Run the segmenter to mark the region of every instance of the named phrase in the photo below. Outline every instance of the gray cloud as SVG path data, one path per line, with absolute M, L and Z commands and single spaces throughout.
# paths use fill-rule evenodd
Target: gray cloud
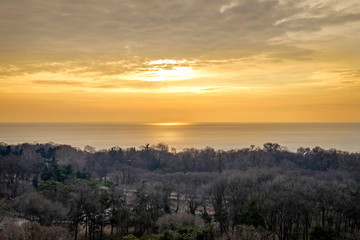
M 151 59 L 162 58 L 196 58 L 210 56 L 215 59 L 220 59 L 226 57 L 243 57 L 270 52 L 274 56 L 283 57 L 286 50 L 286 57 L 297 59 L 301 51 L 302 58 L 311 56 L 312 52 L 305 49 L 299 50 L 300 46 L 293 48 L 287 45 L 269 45 L 267 41 L 276 37 L 280 37 L 288 32 L 301 31 L 316 32 L 327 26 L 344 24 L 350 22 L 360 21 L 360 12 L 356 12 L 360 3 L 355 1 L 351 11 L 347 8 L 343 9 L 335 8 L 334 2 L 326 1 L 317 5 L 311 5 L 304 1 L 283 1 L 269 0 L 265 1 L 247 0 L 235 1 L 221 0 L 217 1 L 195 0 L 154 1 L 142 0 L 131 1 L 121 0 L 114 1 L 82 0 L 75 1 L 65 0 L 35 0 L 31 1 L 23 0 L 12 1 L 6 0 L 0 2 L 0 49 L 3 55 L 0 60 L 4 62 L 14 59 L 46 60 L 61 61 L 65 59 L 78 60 L 91 58 L 101 60 L 129 58 L 131 56 L 138 56 Z M 225 6 L 231 6 L 224 11 L 220 10 Z M 118 72 L 109 67 L 108 71 Z
M 330 71 L 330 73 L 334 73 L 339 75 L 341 78 L 346 79 L 357 79 L 360 83 L 360 69 L 342 69 L 340 70 L 336 70 Z
M 65 85 L 82 86 L 83 84 L 84 83 L 77 81 L 73 81 L 65 80 L 67 81 L 59 80 L 33 80 L 35 81 L 31 81 L 36 84 L 47 85 Z
M 153 89 L 161 87 L 167 84 L 163 82 L 153 81 L 129 80 L 118 80 L 120 79 L 114 80 L 112 79 L 108 81 L 107 80 L 99 81 L 77 81 L 65 80 L 67 81 L 59 80 L 33 80 L 32 83 L 42 85 L 57 86 L 55 85 L 65 86 L 69 86 L 84 89 L 82 88 L 115 89 Z

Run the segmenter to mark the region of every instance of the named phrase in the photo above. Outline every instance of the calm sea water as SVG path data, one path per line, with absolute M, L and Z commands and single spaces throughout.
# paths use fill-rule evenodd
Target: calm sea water
M 163 142 L 179 150 L 192 147 L 201 148 L 208 146 L 218 149 L 235 149 L 247 147 L 251 145 L 260 146 L 267 142 L 276 142 L 292 151 L 300 147 L 312 147 L 319 146 L 326 149 L 333 148 L 346 151 L 360 152 L 360 123 L 213 123 L 174 125 L 134 124 L 111 123 L 0 123 L 0 141 L 9 144 L 13 144 L 26 142 L 31 143 L 41 143 L 54 142 L 60 144 L 67 144 L 81 148 L 89 144 L 98 150 L 110 148 L 114 146 L 125 147 L 138 147 L 147 143 L 152 144 Z

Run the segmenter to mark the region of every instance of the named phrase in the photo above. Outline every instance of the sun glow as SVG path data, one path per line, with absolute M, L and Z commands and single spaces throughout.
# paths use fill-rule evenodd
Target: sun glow
M 160 60 L 156 60 L 149 62 L 149 65 L 153 65 L 166 64 L 174 65 L 179 64 L 183 64 L 188 62 L 186 60 L 182 60 L 166 59 L 158 59 Z
M 148 71 L 143 74 L 140 79 L 144 81 L 164 81 L 168 80 L 173 81 L 187 79 L 194 77 L 193 70 L 189 67 L 174 67 L 170 69 L 166 69 L 165 66 L 163 67 L 158 67 L 152 68 Z
M 148 67 L 148 71 L 144 72 L 137 76 L 139 80 L 146 81 L 173 81 L 193 78 L 195 77 L 195 73 L 193 69 L 187 65 L 189 61 L 185 60 L 162 59 L 151 61 L 147 63 Z
M 187 67 L 174 67 L 173 69 L 169 70 L 161 68 L 152 72 L 150 72 L 150 75 L 152 75 L 151 79 L 156 79 L 157 81 L 172 80 L 179 80 L 191 78 L 193 76 L 191 68 Z

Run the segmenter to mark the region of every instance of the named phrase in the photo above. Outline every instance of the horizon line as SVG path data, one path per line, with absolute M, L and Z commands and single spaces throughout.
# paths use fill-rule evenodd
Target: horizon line
M 12 121 L 14 122 L 4 121 L 5 122 L 0 121 L 0 124 L 138 124 L 158 126 L 179 126 L 184 125 L 207 124 L 289 124 L 287 123 L 296 124 L 312 124 L 316 123 L 325 124 L 334 124 L 339 123 L 346 124 L 344 123 L 351 124 L 355 124 L 360 123 L 360 121 L 297 121 L 299 122 L 293 121 L 235 121 L 188 121 L 157 121 L 141 122 L 133 121 L 135 122 L 129 121 Z

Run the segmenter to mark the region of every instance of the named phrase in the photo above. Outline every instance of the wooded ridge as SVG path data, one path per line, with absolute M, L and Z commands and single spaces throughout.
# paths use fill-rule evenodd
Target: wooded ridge
M 295 153 L 275 143 L 265 143 L 262 148 L 253 146 L 248 148 L 229 150 L 216 150 L 209 147 L 202 149 L 185 149 L 178 152 L 163 143 L 152 145 L 147 144 L 138 148 L 122 148 L 118 147 L 97 151 L 89 146 L 82 149 L 52 143 L 44 144 L 25 144 L 10 145 L 2 143 L 0 147 L 0 216 L 0 236 L 4 239 L 28 239 L 29 232 L 35 233 L 33 240 L 46 236 L 50 239 L 252 239 L 278 239 L 282 240 L 303 239 L 360 239 L 360 153 L 351 153 L 334 149 L 311 148 L 299 148 Z M 29 221 L 18 226 L 9 222 L 11 218 Z

